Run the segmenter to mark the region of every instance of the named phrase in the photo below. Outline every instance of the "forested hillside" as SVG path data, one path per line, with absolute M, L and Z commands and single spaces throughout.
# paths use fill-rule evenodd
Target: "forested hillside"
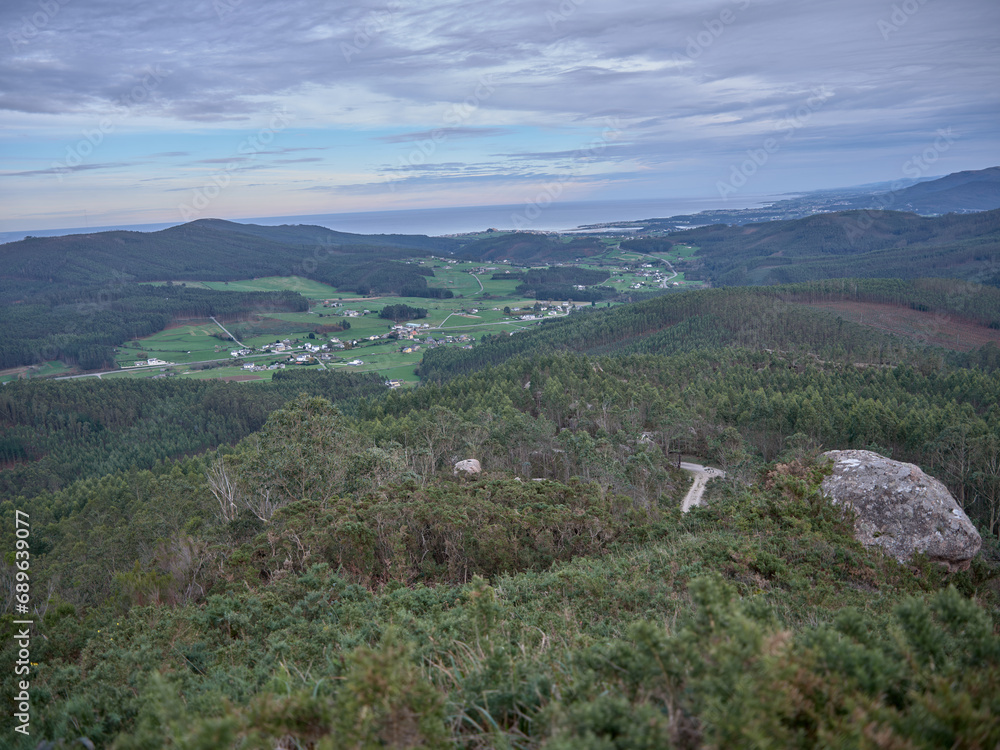
M 906 281 L 887 279 L 861 280 L 852 279 L 774 287 L 715 289 L 660 296 L 644 302 L 608 309 L 593 309 L 547 323 L 535 330 L 489 337 L 472 351 L 435 350 L 426 354 L 420 367 L 423 378 L 441 380 L 507 361 L 511 357 L 555 350 L 601 353 L 617 352 L 670 354 L 708 347 L 737 346 L 770 349 L 789 349 L 844 363 L 882 364 L 904 362 L 935 362 L 944 352 L 815 310 L 798 303 L 838 299 L 893 303 L 940 313 L 942 322 L 948 315 L 959 315 L 986 327 L 1000 326 L 1000 292 L 994 288 L 945 280 Z M 984 361 L 996 360 L 987 352 Z
M 776 746 L 995 747 L 1000 734 L 1000 350 L 949 351 L 813 308 L 832 301 L 894 306 L 993 332 L 1000 318 L 1000 291 L 956 280 L 838 279 L 764 288 L 735 287 L 669 294 L 616 308 L 590 308 L 513 335 L 494 335 L 470 349 L 432 349 L 421 362 L 422 386 L 391 392 L 378 375 L 286 371 L 268 385 L 170 380 L 23 381 L 0 387 L 0 519 L 12 529 L 18 512 L 30 518 L 33 734 L 13 750 L 30 750 L 45 741 L 118 748 L 428 747 L 637 749 Z M 984 546 L 968 570 L 950 573 L 921 556 L 902 564 L 854 540 L 852 517 L 820 494 L 823 450 L 863 448 L 918 465 L 943 481 L 981 532 Z M 725 476 L 710 483 L 707 506 L 680 513 L 691 476 L 676 465 L 681 455 L 720 468 Z M 520 273 L 523 284 L 597 282 L 604 272 L 555 269 Z M 181 307 L 213 302 L 184 287 L 141 287 Z M 18 559 L 9 553 L 0 563 L 8 613 L 17 589 Z M 16 660 L 14 614 L 0 616 L 3 659 Z M 468 457 L 480 461 L 482 473 L 456 476 L 453 465 Z M 10 670 L 0 680 L 5 695 L 16 694 Z M 0 731 L 12 738 L 12 715 L 5 714 Z
M 280 371 L 270 385 L 186 380 L 133 380 L 19 381 L 0 388 L 0 497 L 31 496 L 44 490 L 55 491 L 78 479 L 96 477 L 132 468 L 150 469 L 160 461 L 235 443 L 262 426 L 270 413 L 304 390 L 346 407 L 357 397 L 376 395 L 386 390 L 383 379 L 376 374 Z
M 120 231 L 46 238 L 31 238 L 0 246 L 0 316 L 6 324 L 0 334 L 0 370 L 55 359 L 86 370 L 114 366 L 113 348 L 128 340 L 156 333 L 177 317 L 216 317 L 232 322 L 263 311 L 299 311 L 309 309 L 305 299 L 294 293 L 242 293 L 183 288 L 184 281 L 228 281 L 255 277 L 301 275 L 363 294 L 386 293 L 426 297 L 452 295 L 448 290 L 428 288 L 426 277 L 434 272 L 398 261 L 458 246 L 453 240 L 401 235 L 352 235 L 312 226 L 267 227 L 212 220 L 202 220 L 152 233 Z M 152 288 L 136 283 L 152 281 L 177 281 L 180 285 Z
M 61 286 L 78 287 L 125 281 L 200 280 L 222 281 L 307 272 L 303 264 L 329 265 L 335 255 L 341 262 L 345 257 L 358 263 L 371 260 L 373 251 L 386 260 L 411 257 L 458 246 L 453 240 L 413 236 L 347 234 L 313 226 L 266 227 L 215 220 L 200 220 L 155 232 L 112 231 L 92 234 L 36 238 L 0 245 L 0 260 L 5 268 L 0 292 L 5 300 L 19 292 L 23 297 L 43 289 L 47 293 Z
M 785 354 L 729 349 L 662 357 L 536 356 L 432 386 L 358 402 L 348 417 L 323 399 L 302 396 L 271 415 L 264 427 L 233 448 L 174 463 L 110 474 L 0 506 L 7 523 L 16 507 L 32 517 L 33 587 L 51 592 L 41 608 L 34 683 L 39 736 L 139 748 L 169 742 L 190 747 L 270 746 L 280 741 L 332 748 L 347 739 L 359 746 L 671 747 L 752 746 L 766 738 L 794 748 L 875 736 L 919 747 L 996 745 L 1000 550 L 990 533 L 970 571 L 948 575 L 927 560 L 901 565 L 853 541 L 850 520 L 816 492 L 825 469 L 813 459 L 819 446 L 868 447 L 905 458 L 927 457 L 975 518 L 1000 501 L 987 457 L 996 455 L 1000 375 L 962 369 L 856 368 Z M 687 483 L 667 458 L 674 449 L 700 454 L 728 471 L 708 506 L 681 517 L 677 505 Z M 479 457 L 487 473 L 466 481 L 450 476 L 453 459 Z
M 693 266 L 715 285 L 776 284 L 842 277 L 892 277 L 906 279 L 925 277 L 953 277 L 995 286 L 1000 285 L 1000 209 L 973 214 L 926 217 L 893 211 L 849 211 L 819 214 L 796 220 L 754 223 L 741 226 L 710 226 L 670 234 L 665 240 L 699 246 L 699 261 Z

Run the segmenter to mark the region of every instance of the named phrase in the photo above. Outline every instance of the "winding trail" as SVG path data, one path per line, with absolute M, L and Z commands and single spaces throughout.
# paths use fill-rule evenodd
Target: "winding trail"
M 672 276 L 666 279 L 664 279 L 660 286 L 663 288 L 667 288 L 667 284 L 679 275 L 673 267 L 673 265 L 668 261 L 664 259 L 661 259 L 670 269 Z
M 701 500 L 705 490 L 707 482 L 711 479 L 725 476 L 725 472 L 720 469 L 687 462 L 681 462 L 680 466 L 684 470 L 694 474 L 694 482 L 682 502 L 682 512 L 686 513 L 693 507 L 701 504 Z

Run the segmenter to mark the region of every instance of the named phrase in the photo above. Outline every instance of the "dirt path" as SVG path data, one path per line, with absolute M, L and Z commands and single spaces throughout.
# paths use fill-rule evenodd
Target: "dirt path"
M 694 482 L 682 502 L 682 512 L 688 512 L 690 508 L 701 504 L 701 500 L 706 487 L 707 482 L 711 479 L 725 476 L 725 472 L 719 469 L 692 463 L 682 462 L 680 467 L 684 470 L 694 474 Z

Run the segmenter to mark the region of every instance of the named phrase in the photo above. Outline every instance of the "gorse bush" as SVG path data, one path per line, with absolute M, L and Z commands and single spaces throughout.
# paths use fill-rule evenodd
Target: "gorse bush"
M 728 350 L 663 357 L 539 356 L 415 391 L 333 404 L 310 389 L 344 384 L 365 395 L 375 382 L 294 378 L 303 391 L 240 443 L 201 456 L 80 480 L 61 490 L 2 504 L 32 514 L 32 590 L 52 592 L 33 639 L 33 736 L 16 750 L 47 741 L 124 748 L 508 747 L 513 748 L 816 747 L 995 747 L 998 741 L 998 555 L 990 542 L 969 571 L 951 574 L 919 557 L 906 566 L 858 544 L 851 519 L 818 492 L 827 467 L 814 459 L 826 441 L 865 445 L 878 441 L 963 472 L 969 507 L 988 507 L 988 452 L 996 408 L 996 377 L 979 371 L 844 368 L 784 354 Z M 682 515 L 677 506 L 689 480 L 671 465 L 679 450 L 713 457 L 729 474 L 709 484 L 708 505 Z M 0 620 L 2 658 L 13 660 L 12 616 Z M 482 475 L 453 477 L 453 460 L 481 459 Z M 120 411 L 105 403 L 93 418 L 110 422 Z M 224 400 L 229 391 L 198 391 L 205 398 Z M 12 576 L 13 559 L 0 562 L 0 575 Z
M 384 487 L 374 494 L 321 501 L 298 501 L 283 508 L 276 517 L 279 524 L 269 541 L 274 552 L 270 559 L 291 561 L 295 571 L 316 562 L 328 563 L 354 581 L 370 587 L 390 581 L 402 583 L 466 583 L 475 575 L 494 576 L 503 573 L 544 569 L 557 561 L 604 552 L 612 543 L 641 539 L 651 534 L 650 524 L 665 514 L 657 509 L 636 507 L 632 499 L 603 492 L 599 487 L 574 481 L 566 485 L 550 481 L 525 483 L 513 480 L 487 480 L 464 484 L 451 481 L 420 488 L 416 483 Z
M 116 584 L 134 599 L 90 608 L 85 618 L 70 604 L 54 604 L 43 619 L 35 691 L 41 736 L 122 748 L 417 747 L 625 748 L 874 746 L 993 747 L 999 740 L 1000 639 L 989 611 L 996 612 L 995 574 L 951 576 L 920 564 L 908 568 L 859 546 L 850 535 L 851 520 L 816 493 L 826 468 L 805 459 L 773 468 L 751 487 L 724 485 L 713 490 L 713 503 L 684 515 L 580 482 L 524 482 L 509 478 L 411 480 L 329 497 L 321 493 L 285 504 L 269 519 L 236 533 L 230 524 L 203 527 L 200 533 L 211 574 L 195 576 L 205 595 L 178 596 L 179 575 L 157 562 L 152 570 L 136 568 Z M 322 402 L 305 400 L 272 423 L 270 435 L 282 434 L 307 413 L 308 430 L 349 429 L 342 416 Z M 282 455 L 273 466 L 289 471 Z

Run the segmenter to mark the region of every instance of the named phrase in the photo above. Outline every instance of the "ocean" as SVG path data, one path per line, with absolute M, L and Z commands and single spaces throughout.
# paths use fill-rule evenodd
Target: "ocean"
M 339 231 L 363 234 L 422 234 L 435 236 L 483 231 L 487 229 L 523 229 L 553 231 L 568 231 L 589 224 L 636 221 L 653 218 L 661 218 L 721 208 L 747 208 L 769 202 L 775 198 L 761 197 L 736 206 L 716 198 L 628 201 L 554 202 L 546 206 L 528 206 L 521 204 L 385 211 L 255 218 L 239 220 L 266 225 L 285 224 L 315 224 Z
M 434 236 L 482 231 L 490 228 L 567 231 L 589 224 L 634 221 L 697 213 L 704 210 L 750 208 L 776 200 L 774 196 L 746 196 L 738 202 L 726 202 L 719 198 L 612 201 L 575 201 L 554 202 L 546 206 L 519 204 L 280 216 L 231 218 L 235 222 L 268 225 L 293 224 L 315 224 L 339 231 L 363 234 L 422 234 Z M 157 231 L 179 223 L 167 223 L 32 230 L 0 233 L 0 243 L 15 241 L 28 236 L 55 236 L 116 230 Z

